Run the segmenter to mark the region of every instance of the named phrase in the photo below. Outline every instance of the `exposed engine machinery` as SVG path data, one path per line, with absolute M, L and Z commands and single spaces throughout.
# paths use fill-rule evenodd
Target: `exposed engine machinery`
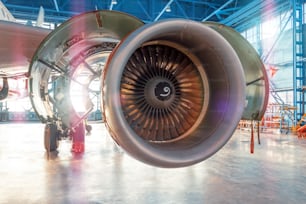
M 251 45 L 235 31 L 228 27 L 215 23 L 201 23 L 183 19 L 165 20 L 145 25 L 140 21 L 126 14 L 110 11 L 95 11 L 75 17 L 55 29 L 43 42 L 33 58 L 30 69 L 30 93 L 32 104 L 42 121 L 61 120 L 66 127 L 73 127 L 86 117 L 92 107 L 88 98 L 88 88 L 91 81 L 101 78 L 102 108 L 106 126 L 114 140 L 129 154 L 139 160 L 155 166 L 166 167 L 182 167 L 201 162 L 222 148 L 232 135 L 240 119 L 260 120 L 266 108 L 268 97 L 268 81 L 263 64 Z M 68 96 L 73 83 L 81 84 L 84 94 L 85 111 L 81 114 L 75 110 Z M 48 90 L 50 83 L 58 85 L 51 94 Z M 80 77 L 85 77 L 86 81 L 79 81 Z

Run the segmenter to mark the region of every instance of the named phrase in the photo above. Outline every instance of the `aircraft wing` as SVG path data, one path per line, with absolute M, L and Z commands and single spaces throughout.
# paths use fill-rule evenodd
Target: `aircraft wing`
M 27 79 L 28 74 L 29 64 L 34 53 L 37 48 L 41 42 L 50 31 L 50 30 L 40 28 L 36 27 L 31 27 L 20 24 L 14 22 L 4 21 L 0 21 L 0 76 L 1 80 L 0 85 L 0 101 L 11 99 L 21 98 L 26 96 Z M 20 87 L 15 87 L 11 84 L 16 84 L 18 81 L 25 85 L 21 90 Z
M 0 1 L 0 61 L 0 77 L 10 77 L 18 75 L 22 75 L 29 70 L 28 69 L 29 63 L 36 49 L 40 43 L 44 38 L 50 31 L 50 30 L 29 26 L 24 25 L 16 23 L 16 20 L 3 3 Z M 44 21 L 44 10 L 41 6 L 39 12 L 37 19 L 37 26 L 41 27 Z
M 35 51 L 41 42 L 44 38 L 50 31 L 50 30 L 34 27 L 30 27 L 16 23 L 4 21 L 0 21 L 0 72 L 2 76 L 5 72 L 8 76 L 9 75 L 25 72 L 29 71 L 28 70 L 29 63 Z
M 11 99 L 22 98 L 27 96 L 27 80 L 29 64 L 32 57 L 39 44 L 50 31 L 45 29 L 30 26 L 26 26 L 21 24 L 16 23 L 16 19 L 14 17 L 5 6 L 0 0 L 0 2 L 0 73 L 0 101 Z M 41 6 L 37 20 L 37 26 L 41 27 L 44 21 L 44 11 Z M 22 87 L 15 85 L 17 84 L 23 84 Z

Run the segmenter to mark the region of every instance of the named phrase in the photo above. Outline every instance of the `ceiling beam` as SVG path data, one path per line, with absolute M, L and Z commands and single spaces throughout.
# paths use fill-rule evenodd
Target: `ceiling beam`
M 183 14 L 184 18 L 189 19 L 189 18 L 186 13 L 184 9 L 182 8 L 181 4 L 177 1 L 175 1 L 176 4 L 181 13 Z
M 59 12 L 59 9 L 57 0 L 53 0 L 55 7 L 56 11 Z
M 110 5 L 109 10 L 113 10 L 113 6 L 117 4 L 118 4 L 117 0 L 111 0 L 111 1 Z
M 174 0 L 170 0 L 162 10 L 159 14 L 154 20 L 155 21 L 157 21 L 164 13 L 170 6 Z
M 148 14 L 147 8 L 146 10 L 142 2 L 138 0 L 137 2 L 140 7 L 149 20 L 152 20 L 152 16 L 150 16 L 149 12 Z
M 232 0 L 227 1 L 225 4 L 224 4 L 209 15 L 203 19 L 202 18 L 202 22 L 206 21 L 213 16 L 217 14 L 223 9 L 231 3 L 234 1 Z

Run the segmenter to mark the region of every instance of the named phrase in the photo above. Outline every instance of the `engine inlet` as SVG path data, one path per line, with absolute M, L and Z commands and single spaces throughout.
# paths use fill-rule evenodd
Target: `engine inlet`
M 124 115 L 131 128 L 137 133 L 137 135 L 150 142 L 170 142 L 185 137 L 200 116 L 202 110 L 204 98 L 204 88 L 200 74 L 197 68 L 190 58 L 179 50 L 167 45 L 148 45 L 138 48 L 128 61 L 122 75 L 120 95 Z

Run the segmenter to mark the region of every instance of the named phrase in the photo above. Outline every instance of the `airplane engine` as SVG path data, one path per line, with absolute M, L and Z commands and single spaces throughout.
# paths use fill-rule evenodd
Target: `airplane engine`
M 137 159 L 151 165 L 162 167 L 181 167 L 195 164 L 206 159 L 223 147 L 230 138 L 243 115 L 244 111 L 248 111 L 244 118 L 257 119 L 265 109 L 267 97 L 267 79 L 261 62 L 253 63 L 259 59 L 256 53 L 245 40 L 241 41 L 238 33 L 226 28 L 225 30 L 214 25 L 204 25 L 195 21 L 175 19 L 176 20 L 165 20 L 142 26 L 123 39 L 115 48 L 108 59 L 105 69 L 102 82 L 102 107 L 106 124 L 112 137 L 124 150 Z M 250 78 L 249 73 L 251 69 L 262 77 L 252 83 L 247 83 L 246 78 Z M 243 46 L 247 46 L 248 52 L 239 51 Z M 251 114 L 254 108 L 255 115 Z M 255 86 L 251 89 L 246 87 Z
M 29 94 L 33 107 L 41 121 L 45 123 L 48 122 L 61 121 L 67 128 L 72 128 L 78 125 L 81 121 L 85 119 L 93 108 L 93 104 L 88 93 L 96 94 L 101 91 L 91 88 L 92 83 L 100 84 L 99 80 L 107 58 L 110 53 L 119 41 L 125 36 L 143 24 L 140 20 L 127 14 L 113 11 L 93 11 L 73 17 L 56 28 L 45 38 L 36 51 L 32 59 L 29 70 L 30 77 L 29 84 Z M 74 100 L 73 97 L 77 98 L 82 100 Z

